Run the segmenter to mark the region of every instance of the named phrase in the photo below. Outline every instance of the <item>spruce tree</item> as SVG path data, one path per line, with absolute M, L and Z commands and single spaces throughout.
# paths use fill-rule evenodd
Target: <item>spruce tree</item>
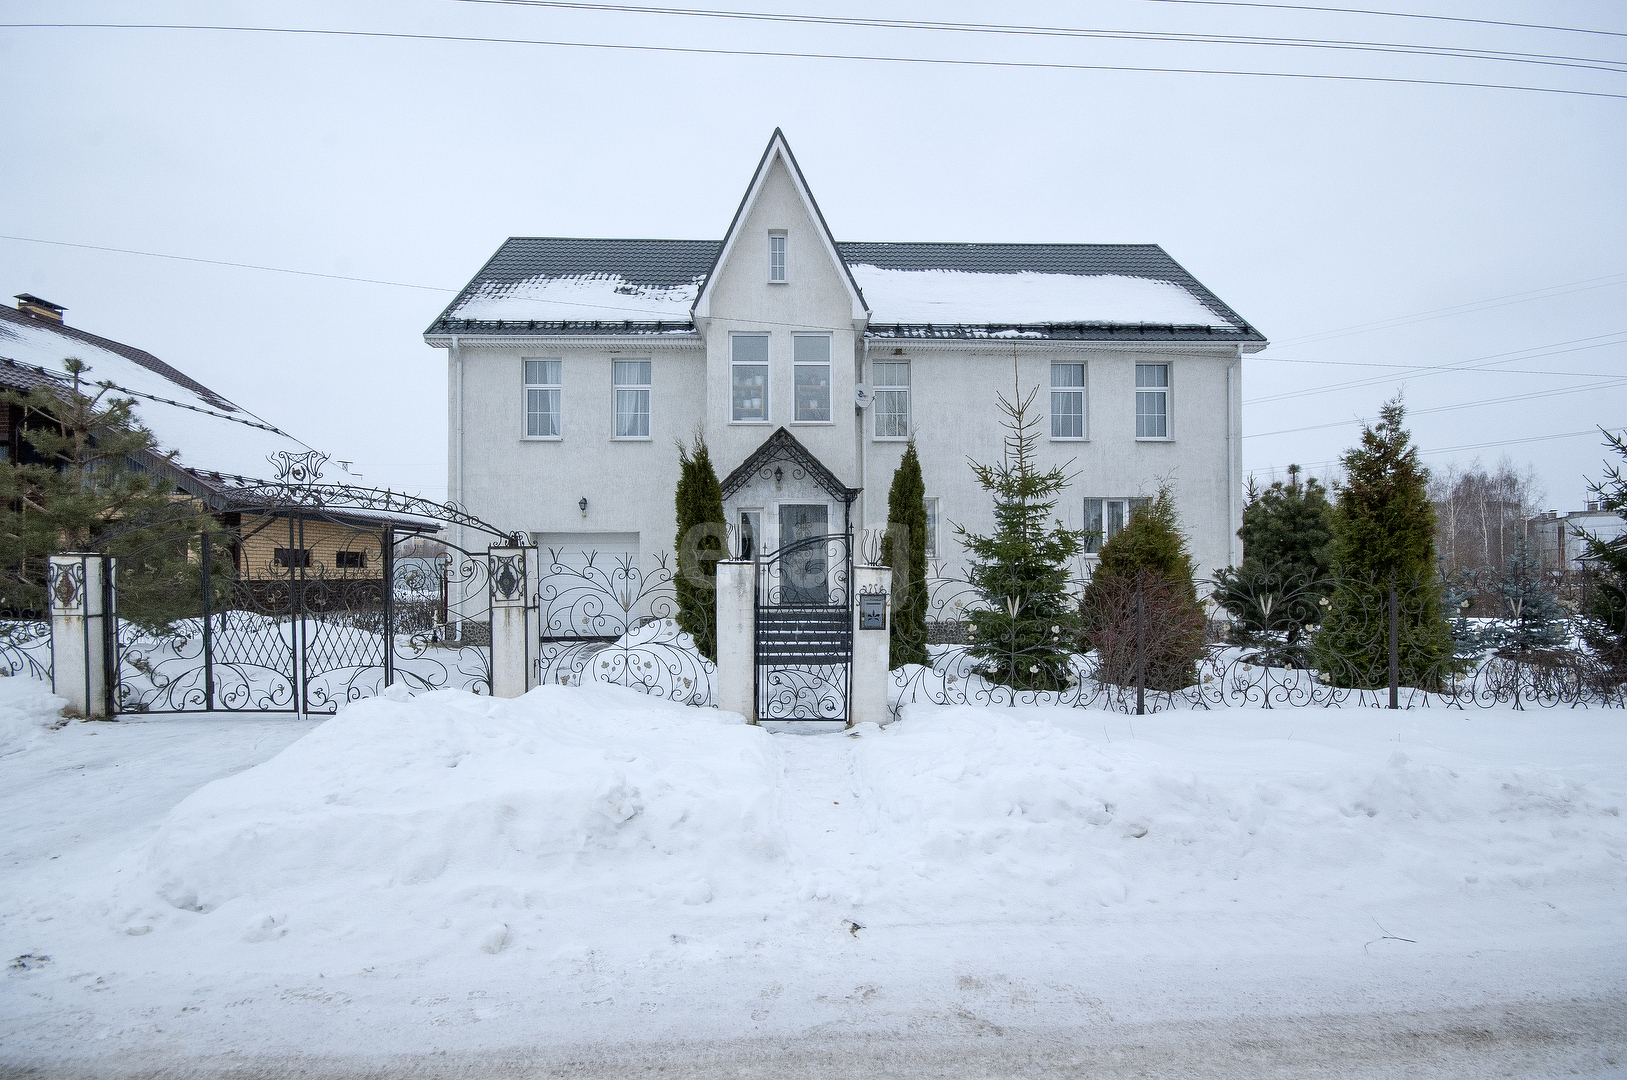
M 221 531 L 202 504 L 179 496 L 172 482 L 142 463 L 142 458 L 166 460 L 175 456 L 159 449 L 155 437 L 136 420 L 133 400 L 115 395 L 107 383 L 89 381 L 90 369 L 78 358 L 67 358 L 63 384 L 0 395 L 22 409 L 23 439 L 33 452 L 0 468 L 0 562 L 4 567 L 5 595 L 0 605 L 10 610 L 43 614 L 45 568 L 49 554 L 72 551 L 102 552 L 118 560 L 119 616 L 155 632 L 202 611 L 201 574 L 196 556 L 200 533 Z M 221 594 L 229 586 L 230 561 L 212 582 Z
M 1559 648 L 1569 640 L 1567 612 L 1544 583 L 1540 562 L 1529 550 L 1525 540 L 1515 541 L 1515 547 L 1496 583 L 1496 591 L 1501 604 L 1501 619 L 1483 638 L 1503 653 L 1522 654 L 1534 650 Z
M 692 636 L 699 652 L 709 659 L 716 661 L 716 561 L 725 555 L 725 528 L 721 489 L 703 436 L 697 432 L 692 449 L 679 444 L 680 476 L 675 495 L 677 570 L 674 585 L 677 599 L 679 628 Z
M 1299 643 L 1304 627 L 1321 619 L 1321 599 L 1330 594 L 1333 551 L 1332 508 L 1325 489 L 1314 477 L 1300 483 L 1298 465 L 1290 465 L 1288 482 L 1277 481 L 1264 491 L 1251 488 L 1238 534 L 1244 545 L 1242 566 L 1217 571 L 1214 599 L 1233 616 L 1233 636 L 1240 642 L 1256 643 L 1269 635 L 1281 634 L 1285 645 L 1291 648 Z
M 1584 620 L 1583 637 L 1606 665 L 1606 676 L 1617 684 L 1627 681 L 1627 542 L 1620 537 L 1610 540 L 1594 534 L 1581 534 L 1587 543 L 1590 568 L 1587 594 L 1583 607 Z M 1605 466 L 1602 478 L 1590 486 L 1601 510 L 1613 513 L 1627 521 L 1627 475 L 1622 464 L 1610 463 Z M 1606 448 L 1627 462 L 1627 439 L 1604 431 Z
M 926 664 L 926 611 L 928 601 L 926 579 L 927 526 L 924 481 L 914 441 L 911 439 L 895 472 L 888 497 L 888 526 L 883 542 L 883 563 L 893 569 L 891 585 L 892 605 L 889 645 L 889 666 L 895 669 L 908 664 Z
M 969 463 L 979 484 L 993 495 L 995 528 L 989 536 L 974 534 L 957 525 L 956 534 L 972 559 L 968 578 L 982 602 L 970 615 L 972 625 L 970 651 L 976 671 L 990 681 L 1022 690 L 1062 690 L 1070 683 L 1070 658 L 1075 636 L 1075 605 L 1068 593 L 1068 562 L 1081 552 L 1085 535 L 1052 518 L 1059 493 L 1069 484 L 1064 465 L 1040 471 L 1035 461 L 1041 421 L 1030 414 L 1036 391 L 1023 396 L 1018 386 L 1010 400 L 999 394 L 996 407 L 1006 416 L 1002 461 L 994 464 Z
M 1180 528 L 1173 493 L 1164 485 L 1152 502 L 1136 509 L 1123 529 L 1102 545 L 1098 563 L 1080 604 L 1083 634 L 1097 653 L 1102 682 L 1126 686 L 1135 682 L 1137 656 L 1145 657 L 1146 685 L 1157 690 L 1177 690 L 1192 683 L 1205 645 L 1203 608 L 1197 594 L 1193 561 Z
M 1443 605 L 1443 586 L 1436 567 L 1436 515 L 1427 493 L 1428 474 L 1404 425 L 1404 408 L 1399 397 L 1384 404 L 1378 424 L 1364 426 L 1360 444 L 1342 455 L 1345 477 L 1337 486 L 1333 522 L 1333 560 L 1339 576 L 1314 643 L 1315 663 L 1332 682 L 1373 690 L 1388 685 L 1387 597 L 1392 581 L 1398 593 L 1400 673 L 1403 684 L 1428 690 L 1437 688 L 1450 671 L 1454 647 Z

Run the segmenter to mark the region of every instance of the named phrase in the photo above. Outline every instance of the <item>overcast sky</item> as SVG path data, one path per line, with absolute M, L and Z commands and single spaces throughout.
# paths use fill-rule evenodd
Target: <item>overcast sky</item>
M 485 42 L 172 29 L 0 27 L 0 89 L 9 117 L 0 181 L 0 233 L 58 244 L 0 238 L 0 295 L 28 291 L 67 306 L 70 325 L 146 349 L 335 457 L 355 459 L 368 482 L 442 497 L 445 489 L 446 354 L 423 345 L 422 330 L 507 235 L 721 238 L 773 127 L 782 126 L 838 240 L 871 241 L 1157 242 L 1274 342 L 1245 366 L 1245 469 L 1263 477 L 1293 461 L 1325 471 L 1387 396 L 1403 389 L 1421 448 L 1433 466 L 1509 457 L 1538 471 L 1550 507 L 1577 508 L 1604 455 L 1597 436 L 1542 438 L 1627 423 L 1627 98 L 1410 83 L 730 55 Z M 1627 5 L 1618 2 L 1371 0 L 1384 10 L 1584 28 L 1600 33 L 1164 0 L 972 3 L 835 0 L 695 0 L 723 10 L 1382 43 L 1569 58 L 1541 64 L 1394 52 L 815 25 L 443 0 L 309 3 L 0 1 L 0 23 L 210 24 L 651 46 L 1130 67 L 1202 68 L 1520 85 L 1627 95 Z M 398 283 L 372 284 L 57 245 L 108 247 Z

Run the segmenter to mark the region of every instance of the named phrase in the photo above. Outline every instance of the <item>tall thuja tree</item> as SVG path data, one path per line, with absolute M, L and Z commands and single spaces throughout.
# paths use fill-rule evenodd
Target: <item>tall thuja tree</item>
M 912 438 L 894 475 L 888 497 L 888 526 L 883 542 L 883 563 L 891 567 L 892 618 L 889 643 L 889 665 L 894 669 L 910 664 L 926 664 L 926 611 L 928 602 L 926 580 L 927 523 L 924 480 L 915 444 Z
M 0 468 L 0 554 L 6 595 L 0 605 L 14 611 L 43 612 L 45 567 L 49 554 L 65 551 L 96 551 L 116 557 L 119 567 L 119 615 L 155 630 L 200 612 L 202 595 L 197 551 L 201 532 L 219 533 L 219 527 L 203 506 L 178 495 L 173 482 L 165 480 L 161 464 L 175 455 L 160 450 L 153 435 L 136 420 L 133 400 L 116 395 L 108 384 L 89 381 L 89 368 L 76 358 L 68 358 L 63 383 L 0 396 L 21 408 L 24 440 L 31 452 Z M 229 559 L 214 585 L 221 590 L 229 580 Z
M 1485 636 L 1485 641 L 1504 653 L 1519 653 L 1560 647 L 1569 640 L 1567 613 L 1547 586 L 1539 559 L 1531 553 L 1525 541 L 1515 540 L 1512 552 L 1496 582 L 1496 592 L 1501 605 L 1500 620 Z
M 974 534 L 957 525 L 956 534 L 972 559 L 968 578 L 983 603 L 969 615 L 972 623 L 970 649 L 976 671 L 990 681 L 1020 689 L 1055 690 L 1066 688 L 1071 678 L 1069 661 L 1074 642 L 1075 604 L 1068 594 L 1067 564 L 1083 550 L 1084 534 L 1053 517 L 1058 495 L 1069 484 L 1065 465 L 1042 471 L 1036 462 L 1041 420 L 1031 412 L 1036 390 L 1024 396 L 1017 385 L 1012 398 L 997 396 L 997 407 L 1006 418 L 1002 461 L 992 464 L 969 463 L 979 484 L 993 495 L 995 527 L 989 535 Z
M 704 437 L 697 431 L 692 448 L 679 443 L 680 477 L 675 494 L 677 571 L 674 583 L 680 629 L 691 635 L 699 651 L 709 659 L 716 661 L 716 560 L 725 557 L 726 530 L 721 489 Z
M 1299 465 L 1291 465 L 1287 482 L 1277 481 L 1263 491 L 1251 490 L 1238 534 L 1244 545 L 1242 566 L 1219 570 L 1213 597 L 1234 618 L 1233 635 L 1242 641 L 1255 641 L 1265 636 L 1280 634 L 1288 647 L 1297 645 L 1306 626 L 1320 621 L 1321 599 L 1331 592 L 1330 574 L 1333 557 L 1333 508 L 1321 483 L 1313 477 L 1301 482 Z
M 1606 664 L 1609 675 L 1616 683 L 1627 681 L 1627 532 L 1612 538 L 1591 534 L 1582 534 L 1588 545 L 1587 561 L 1591 564 L 1590 584 L 1584 605 L 1584 638 Z M 1601 509 L 1627 520 L 1627 474 L 1622 463 L 1607 463 L 1601 480 L 1590 485 Z M 1627 438 L 1603 431 L 1608 449 L 1627 463 Z
M 1081 626 L 1086 642 L 1098 653 L 1098 677 L 1105 683 L 1124 686 L 1135 683 L 1137 664 L 1145 664 L 1146 685 L 1157 690 L 1178 690 L 1194 682 L 1197 662 L 1204 650 L 1204 612 L 1197 594 L 1193 560 L 1179 522 L 1172 491 L 1166 485 L 1152 502 L 1135 510 L 1126 526 L 1101 547 L 1099 561 L 1080 602 Z
M 1404 425 L 1404 408 L 1399 396 L 1384 404 L 1378 424 L 1364 426 L 1360 444 L 1342 456 L 1346 479 L 1337 485 L 1333 522 L 1333 560 L 1339 577 L 1313 645 L 1316 665 L 1337 684 L 1373 689 L 1388 685 L 1387 597 L 1393 581 L 1399 598 L 1399 658 L 1402 683 L 1432 690 L 1450 673 L 1454 645 L 1443 607 L 1443 587 L 1437 567 L 1435 510 L 1427 495 L 1429 475 Z

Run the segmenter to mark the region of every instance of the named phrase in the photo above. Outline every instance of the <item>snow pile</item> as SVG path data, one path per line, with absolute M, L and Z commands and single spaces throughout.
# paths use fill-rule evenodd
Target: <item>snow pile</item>
M 27 749 L 41 740 L 49 730 L 62 724 L 60 712 L 68 702 L 52 693 L 50 684 L 19 675 L 0 678 L 0 756 Z
M 698 292 L 700 279 L 681 285 L 662 285 L 631 283 L 615 273 L 591 273 L 571 276 L 540 276 L 513 283 L 486 283 L 449 313 L 450 317 L 475 320 L 564 321 L 626 320 L 641 321 L 687 321 Z
M 1233 327 L 1181 286 L 1170 282 L 1125 275 L 1081 275 L 1032 272 L 989 273 L 948 270 L 899 270 L 854 263 L 850 267 L 878 324 L 909 323 L 959 324 L 1076 322 L 1139 323 Z
M 334 916 L 333 899 L 382 919 L 407 900 L 390 894 L 426 888 L 446 908 L 491 906 L 491 890 L 518 889 L 519 901 L 570 894 L 596 903 L 606 896 L 641 893 L 662 902 L 707 902 L 715 881 L 776 853 L 771 796 L 779 761 L 769 737 L 730 713 L 668 705 L 623 689 L 544 687 L 516 701 L 495 701 L 450 690 L 411 698 L 397 691 L 353 705 L 266 764 L 205 787 L 175 808 L 146 851 L 148 878 L 174 908 L 211 913 L 241 897 Z

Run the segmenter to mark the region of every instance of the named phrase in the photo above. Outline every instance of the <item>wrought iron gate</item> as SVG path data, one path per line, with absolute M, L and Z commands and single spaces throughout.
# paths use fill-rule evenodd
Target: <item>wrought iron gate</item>
M 326 713 L 399 682 L 414 690 L 453 688 L 490 693 L 490 606 L 487 557 L 437 539 L 425 548 L 415 533 L 379 516 L 289 509 L 234 512 L 224 530 L 176 535 L 114 560 L 110 603 L 117 637 L 109 658 L 114 710 L 125 713 L 214 711 Z
M 853 638 L 851 537 L 840 533 L 799 539 L 762 558 L 757 565 L 755 588 L 755 709 L 758 720 L 848 720 Z

